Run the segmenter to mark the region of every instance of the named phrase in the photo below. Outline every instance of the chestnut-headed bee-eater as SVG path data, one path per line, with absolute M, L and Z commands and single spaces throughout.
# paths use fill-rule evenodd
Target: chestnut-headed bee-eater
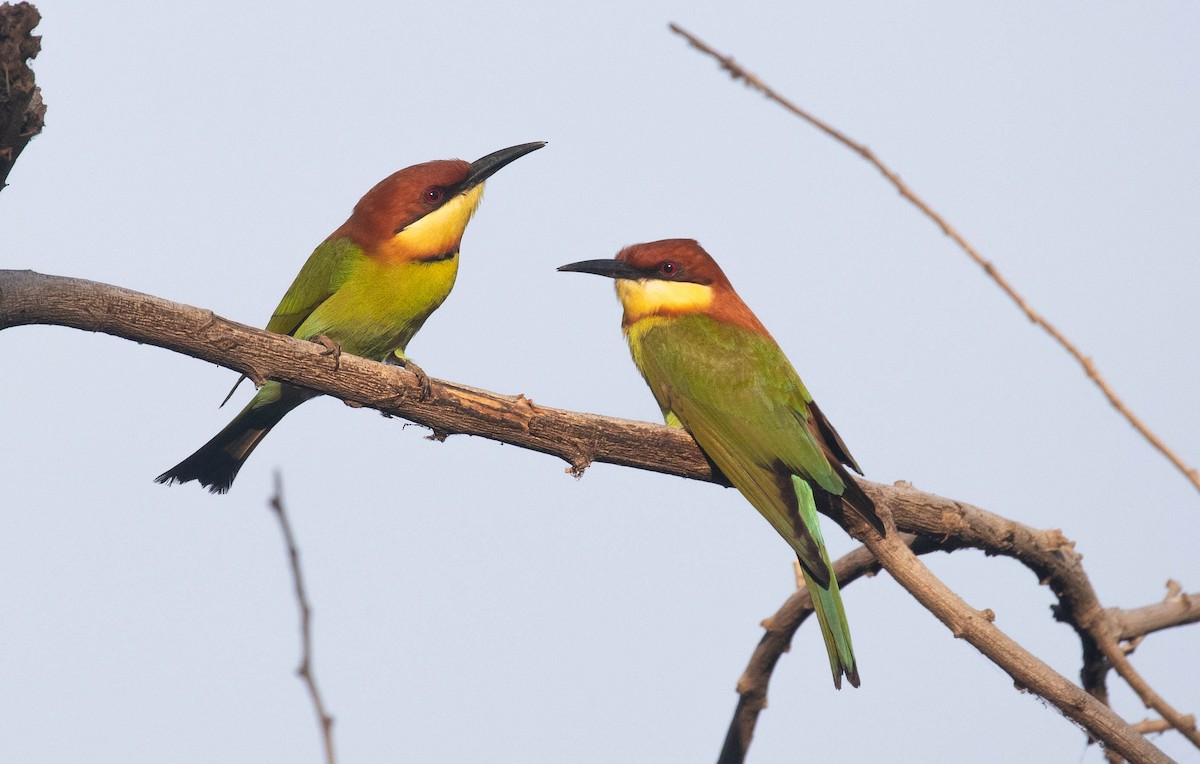
M 406 346 L 427 319 L 448 298 L 457 276 L 461 238 L 482 197 L 485 180 L 505 165 L 545 145 L 542 141 L 499 150 L 470 164 L 461 160 L 442 160 L 413 165 L 386 178 L 361 197 L 348 220 L 314 250 L 279 303 L 266 327 L 268 331 L 334 344 L 334 349 L 378 361 L 391 358 L 404 363 Z M 184 483 L 194 479 L 214 493 L 227 493 L 240 468 L 256 446 L 287 413 L 318 393 L 268 380 L 231 423 L 188 458 L 156 478 L 159 483 Z
M 635 363 L 650 388 L 668 424 L 685 428 L 716 466 L 795 550 L 820 623 L 836 687 L 840 688 L 843 674 L 855 688 L 860 681 L 842 600 L 818 522 L 818 510 L 838 516 L 841 502 L 849 506 L 883 534 L 884 530 L 873 503 L 844 467 L 862 472 L 774 339 L 736 292 L 713 258 L 694 240 L 676 239 L 629 246 L 614 259 L 582 261 L 558 269 L 613 277 L 623 312 L 622 327 Z

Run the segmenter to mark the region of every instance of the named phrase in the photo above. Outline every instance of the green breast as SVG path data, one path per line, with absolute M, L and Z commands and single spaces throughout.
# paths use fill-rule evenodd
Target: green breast
M 323 334 L 341 343 L 344 351 L 381 361 L 396 349 L 403 353 L 409 341 L 432 312 L 442 304 L 453 288 L 457 275 L 459 256 L 428 262 L 410 261 L 397 264 L 384 264 L 371 257 L 363 257 L 352 265 L 336 291 L 317 307 L 296 332 L 296 336 L 309 338 Z

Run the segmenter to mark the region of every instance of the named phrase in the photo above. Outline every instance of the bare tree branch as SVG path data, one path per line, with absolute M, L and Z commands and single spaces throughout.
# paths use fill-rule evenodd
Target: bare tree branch
M 869 549 L 893 578 L 948 627 L 956 637 L 965 639 L 1009 674 L 1017 685 L 1045 698 L 1107 746 L 1133 762 L 1167 762 L 1169 758 L 1132 729 L 1106 705 L 1078 687 L 1068 682 L 1042 661 L 1026 651 L 994 625 L 995 615 L 991 610 L 978 611 L 972 608 L 931 573 L 893 531 L 881 538 L 861 521 L 854 517 L 848 530 Z
M 343 354 L 336 360 L 322 345 L 272 333 L 224 319 L 207 310 L 182 305 L 137 292 L 95 282 L 20 271 L 0 270 L 0 329 L 23 324 L 51 324 L 101 332 L 160 347 L 234 369 L 259 384 L 269 378 L 305 387 L 426 426 L 440 436 L 464 432 L 560 457 L 578 474 L 596 460 L 710 482 L 723 482 L 689 436 L 676 428 L 540 407 L 522 395 L 502 396 L 457 384 L 434 380 L 430 396 L 422 401 L 417 376 L 404 369 Z
M 877 169 L 909 201 L 928 217 L 974 261 L 1024 313 L 1030 320 L 1041 327 L 1080 364 L 1086 374 L 1101 391 L 1112 405 L 1147 441 L 1165 457 L 1200 491 L 1200 471 L 1188 465 L 1137 417 L 1119 397 L 1098 370 L 1090 357 L 1086 356 L 1060 331 L 1031 307 L 1027 300 L 950 224 L 902 181 L 898 174 L 887 166 L 865 145 L 857 142 L 780 95 L 753 74 L 747 71 L 730 56 L 723 55 L 678 25 L 671 22 L 670 30 L 686 39 L 695 48 L 717 60 L 733 79 L 740 80 L 858 154 Z
M 1134 729 L 1144 734 L 1151 734 L 1164 732 L 1173 728 L 1172 724 L 1162 719 L 1147 719 L 1133 725 Z M 1194 717 L 1191 722 L 1194 723 Z
M 27 271 L 0 271 L 0 329 L 25 324 L 54 324 L 101 332 L 169 349 L 226 366 L 259 381 L 269 378 L 311 389 L 431 427 L 437 434 L 468 433 L 560 457 L 578 474 L 595 460 L 705 481 L 722 482 L 689 435 L 676 428 L 541 407 L 522 396 L 505 396 L 433 379 L 428 399 L 420 395 L 421 382 L 410 372 L 345 354 L 335 362 L 321 345 L 258 330 L 223 319 L 208 311 L 89 281 L 41 275 Z M 894 531 L 882 539 L 850 517 L 834 518 L 868 547 L 887 571 L 943 622 L 1009 673 L 1021 686 L 1036 692 L 1106 745 L 1135 762 L 1160 762 L 1168 759 L 1108 708 L 1016 644 L 991 623 L 991 616 L 974 610 L 933 577 Z M 880 514 L 902 531 L 966 541 L 990 526 L 990 533 L 1007 534 L 1013 555 L 1021 559 L 1027 544 L 1047 546 L 1044 553 L 1078 567 L 1078 558 L 1057 531 L 1037 532 L 967 505 L 904 487 L 890 487 L 863 481 L 863 486 L 880 507 Z M 1089 585 L 1083 594 L 1064 588 L 1078 603 L 1060 593 L 1061 618 L 1090 614 Z M 1097 603 L 1094 610 L 1102 620 L 1104 612 Z
M 1179 583 L 1171 579 L 1168 583 L 1168 596 L 1160 603 L 1134 609 L 1109 608 L 1107 612 L 1107 616 L 1113 627 L 1115 637 L 1122 641 L 1135 640 L 1153 632 L 1179 625 L 1200 622 L 1200 592 L 1184 593 Z
M 1102 636 L 1097 642 L 1109 663 L 1135 692 L 1147 708 L 1157 711 L 1161 716 L 1200 749 L 1200 732 L 1196 729 L 1195 716 L 1182 714 L 1151 688 L 1148 682 L 1136 671 L 1119 645 L 1112 636 L 1109 624 L 1105 620 L 1099 628 Z
M 955 528 L 949 535 L 960 545 L 978 548 L 992 554 L 1010 556 L 1024 564 L 1052 589 L 1059 601 L 1055 609 L 1055 618 L 1075 628 L 1083 647 L 1084 665 L 1081 672 L 1084 688 L 1100 701 L 1108 704 L 1104 678 L 1110 664 L 1124 669 L 1123 676 L 1147 704 L 1159 711 L 1167 719 L 1180 725 L 1177 729 L 1196 745 L 1198 737 L 1195 724 L 1174 710 L 1150 690 L 1128 663 L 1096 594 L 1082 566 L 1081 557 L 1074 549 L 1074 544 L 1056 530 L 1039 531 L 975 507 L 934 497 L 932 506 L 927 494 L 919 494 L 915 513 L 897 521 L 904 530 L 936 536 L 940 528 Z M 935 516 L 930 510 L 943 501 L 940 514 L 932 525 L 925 524 Z M 1118 663 L 1112 664 L 1112 658 L 1119 655 Z
M 317 684 L 313 664 L 312 631 L 311 627 L 312 611 L 306 593 L 299 558 L 299 554 L 283 502 L 282 481 L 280 474 L 276 471 L 274 494 L 269 503 L 270 508 L 278 519 L 286 546 L 294 585 L 294 590 L 301 617 L 300 626 L 302 649 L 301 662 L 297 669 L 297 674 L 305 684 L 312 702 L 322 736 L 326 764 L 337 764 L 332 731 L 334 721 L 327 711 Z
M 0 6 L 0 191 L 5 187 L 7 178 L 16 160 L 30 140 L 42 130 L 46 111 L 34 74 L 27 62 L 40 52 L 41 38 L 30 33 L 40 23 L 41 17 L 37 9 L 26 1 L 13 5 L 6 3 Z
M 976 548 L 988 554 L 1014 557 L 1031 569 L 1042 583 L 1053 584 L 1056 590 L 1091 589 L 1086 580 L 1071 580 L 1081 568 L 1069 542 L 1054 531 L 1036 531 L 970 506 L 956 504 L 953 510 L 941 512 L 945 525 L 943 534 L 900 535 L 917 556 L 935 551 L 949 552 L 964 548 Z M 765 708 L 770 677 L 781 655 L 788 650 L 795 632 L 812 612 L 811 595 L 801 586 L 763 625 L 765 631 L 737 685 L 739 698 L 718 764 L 737 764 L 744 761 L 759 713 Z M 1199 595 L 1182 594 L 1174 581 L 1165 603 L 1132 610 L 1112 608 L 1103 611 L 1113 633 L 1125 635 L 1120 638 L 1144 637 L 1147 632 L 1195 622 L 1200 616 L 1192 608 Z M 862 546 L 835 562 L 835 571 L 843 589 L 861 577 L 874 575 L 880 568 L 878 561 Z M 1092 634 L 1086 630 L 1079 633 L 1086 650 L 1099 657 L 1104 673 L 1108 668 Z M 1194 717 L 1176 719 L 1185 728 L 1194 729 Z M 1078 608 L 1079 593 L 1070 597 L 1067 607 Z M 964 526 L 959 516 L 966 516 L 969 533 L 954 530 Z M 907 525 L 909 520 L 902 511 L 897 517 L 897 524 Z M 1173 727 L 1170 723 L 1160 719 L 1160 732 Z M 1056 566 L 1065 549 L 1072 557 Z M 1064 614 L 1063 618 L 1074 627 L 1073 616 Z M 1042 537 L 1036 545 L 1031 540 Z

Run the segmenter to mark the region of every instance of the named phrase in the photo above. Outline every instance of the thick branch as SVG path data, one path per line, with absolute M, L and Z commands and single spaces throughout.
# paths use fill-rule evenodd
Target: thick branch
M 432 427 L 437 433 L 468 433 L 562 457 L 577 474 L 596 460 L 700 480 L 720 481 L 692 439 L 680 429 L 540 407 L 522 396 L 502 396 L 434 379 L 429 398 L 421 400 L 419 380 L 409 372 L 348 355 L 333 359 L 321 345 L 261 331 L 217 317 L 213 313 L 107 285 L 22 271 L 0 271 L 0 329 L 24 324 L 54 324 L 107 333 L 173 350 L 239 370 L 257 381 L 270 378 L 308 388 Z M 1165 757 L 1110 710 L 1029 654 L 933 577 L 894 532 L 884 540 L 854 525 L 847 530 L 865 543 L 893 576 L 953 630 L 1011 674 L 1023 686 L 1034 690 L 1109 746 L 1134 761 L 1165 761 Z M 901 530 L 932 535 L 945 535 L 947 522 L 966 538 L 972 527 L 963 512 L 966 505 L 909 489 L 863 482 L 883 514 L 893 517 Z
M 30 33 L 41 21 L 40 13 L 33 5 L 23 2 L 12 5 L 6 3 L 0 6 L 0 190 L 5 187 L 7 178 L 17 158 L 33 136 L 42 131 L 46 108 L 27 61 L 35 57 L 40 50 L 41 38 Z
M 560 457 L 578 474 L 595 460 L 700 480 L 721 482 L 692 439 L 682 431 L 653 424 L 540 407 L 523 396 L 505 396 L 434 379 L 429 397 L 422 401 L 417 376 L 405 370 L 345 354 L 335 360 L 322 345 L 275 334 L 221 318 L 210 311 L 174 303 L 148 295 L 100 283 L 20 271 L 0 271 L 0 329 L 23 324 L 52 324 L 105 333 L 171 350 L 237 370 L 258 384 L 269 378 L 301 386 L 424 425 L 440 435 L 466 433 Z

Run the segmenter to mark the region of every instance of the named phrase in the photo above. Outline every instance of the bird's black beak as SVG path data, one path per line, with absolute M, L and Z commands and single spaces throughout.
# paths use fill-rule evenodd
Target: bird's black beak
M 598 275 L 616 279 L 629 279 L 633 280 L 645 278 L 645 275 L 622 260 L 614 259 L 601 259 L 576 262 L 560 266 L 557 270 L 561 272 L 578 272 Z
M 499 170 L 513 161 L 546 145 L 546 141 L 538 141 L 505 148 L 482 157 L 469 165 L 467 177 L 462 186 L 462 191 L 468 190 L 482 183 Z

